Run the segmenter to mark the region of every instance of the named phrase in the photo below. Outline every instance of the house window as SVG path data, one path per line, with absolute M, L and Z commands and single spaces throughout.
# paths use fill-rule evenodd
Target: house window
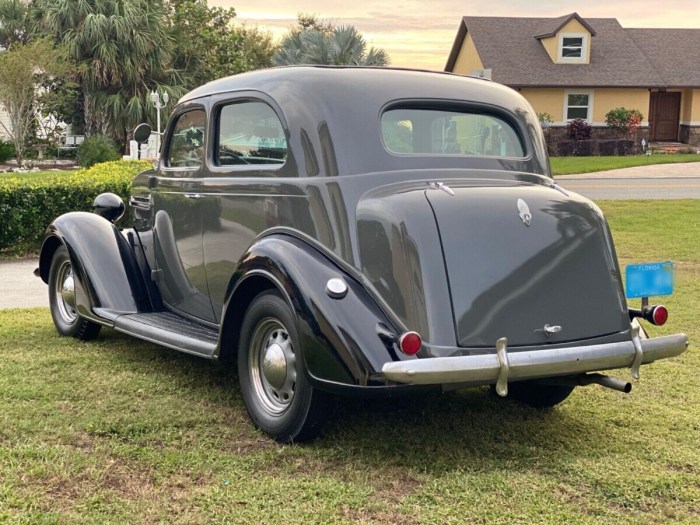
M 562 43 L 562 58 L 578 58 L 582 57 L 583 43 L 583 37 L 564 37 Z
M 592 94 L 589 92 L 568 92 L 565 96 L 565 114 L 566 120 L 571 120 L 579 118 L 590 121 L 592 101 Z
M 568 63 L 585 63 L 587 56 L 588 34 L 577 34 L 567 33 L 559 35 L 559 62 Z

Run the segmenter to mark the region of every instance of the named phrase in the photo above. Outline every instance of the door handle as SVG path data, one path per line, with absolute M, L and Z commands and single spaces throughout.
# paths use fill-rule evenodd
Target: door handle
M 193 199 L 197 200 L 203 197 L 200 194 L 196 193 L 188 193 L 184 195 L 186 196 L 185 197 L 189 199 Z

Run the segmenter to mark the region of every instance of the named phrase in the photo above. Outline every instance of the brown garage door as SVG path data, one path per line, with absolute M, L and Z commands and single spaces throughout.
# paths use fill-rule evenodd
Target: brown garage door
M 652 92 L 650 102 L 650 128 L 651 139 L 655 141 L 676 141 L 678 137 L 681 92 Z

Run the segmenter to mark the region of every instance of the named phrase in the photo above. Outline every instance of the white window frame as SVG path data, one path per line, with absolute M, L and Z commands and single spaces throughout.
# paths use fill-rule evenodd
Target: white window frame
M 568 101 L 569 95 L 587 95 L 588 97 L 587 115 L 585 119 L 588 123 L 592 124 L 593 106 L 593 90 L 584 90 L 572 89 L 570 90 L 565 90 L 564 94 L 563 109 L 563 122 L 570 122 L 574 118 L 568 118 L 568 111 L 569 107 L 580 108 L 585 106 L 569 106 Z
M 559 33 L 558 52 L 558 62 L 563 63 L 568 63 L 579 64 L 587 62 L 588 51 L 589 33 Z M 564 42 L 564 38 L 582 38 L 581 57 L 563 57 Z

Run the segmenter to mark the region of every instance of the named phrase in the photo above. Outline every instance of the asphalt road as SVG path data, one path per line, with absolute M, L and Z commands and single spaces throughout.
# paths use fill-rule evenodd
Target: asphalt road
M 601 199 L 623 200 L 628 199 L 700 199 L 700 162 L 687 164 L 657 165 L 588 174 L 563 176 L 557 177 L 558 184 L 565 188 L 581 194 L 594 200 Z M 38 267 L 38 260 L 23 260 L 21 261 L 0 261 L 0 309 L 48 306 L 48 287 L 38 278 L 33 275 L 34 269 Z
M 688 163 L 686 164 L 676 164 L 656 165 L 599 172 L 588 174 L 561 176 L 556 177 L 558 184 L 565 188 L 581 194 L 593 200 L 600 199 L 622 200 L 637 199 L 700 199 L 700 163 Z

